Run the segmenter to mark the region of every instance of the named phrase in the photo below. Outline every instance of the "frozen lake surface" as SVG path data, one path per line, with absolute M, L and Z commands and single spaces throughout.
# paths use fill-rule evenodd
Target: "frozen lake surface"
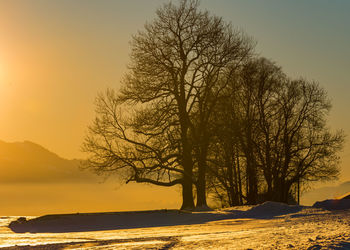
M 350 210 L 329 211 L 318 208 L 290 206 L 273 203 L 267 203 L 253 207 L 239 207 L 219 211 L 188 213 L 180 213 L 174 210 L 167 211 L 163 210 L 158 211 L 114 213 L 115 217 L 121 221 L 118 229 L 96 231 L 80 231 L 75 226 L 75 232 L 45 233 L 15 233 L 7 227 L 10 222 L 15 220 L 19 217 L 0 217 L 0 247 L 7 249 L 28 249 L 34 247 L 41 249 L 176 249 L 321 249 L 350 249 Z M 70 223 L 66 216 L 56 218 L 41 228 L 37 226 L 36 230 L 49 230 L 58 222 L 66 221 L 67 225 Z M 98 230 L 107 222 L 102 219 L 96 224 Z M 91 218 L 108 218 L 103 214 L 93 214 Z M 137 217 L 137 221 L 126 223 L 131 218 Z M 113 219 L 113 214 L 109 213 L 108 221 Z M 138 220 L 141 227 L 136 226 Z M 64 227 L 68 231 L 72 228 Z

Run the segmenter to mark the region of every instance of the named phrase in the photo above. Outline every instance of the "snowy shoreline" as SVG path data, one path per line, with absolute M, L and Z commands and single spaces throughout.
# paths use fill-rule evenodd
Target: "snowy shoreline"
M 153 227 L 172 226 L 182 225 L 201 224 L 214 221 L 243 218 L 266 219 L 285 214 L 299 212 L 304 206 L 290 205 L 274 202 L 267 202 L 250 208 L 245 207 L 238 209 L 232 208 L 214 211 L 198 211 L 166 210 L 131 211 L 121 212 L 91 213 L 59 214 L 46 215 L 27 220 L 24 216 L 10 223 L 9 228 L 16 233 L 58 233 L 73 232 L 96 231 L 124 229 Z
M 14 233 L 9 229 L 2 237 L 0 232 L 0 248 L 9 249 L 31 249 L 35 247 L 39 249 L 62 249 L 66 248 L 93 249 L 187 249 L 195 248 L 206 249 L 310 249 L 350 249 L 350 209 L 330 211 L 322 208 L 294 206 L 278 203 L 268 202 L 260 205 L 249 207 L 236 207 L 215 211 L 184 213 L 177 210 L 164 210 L 129 212 L 78 214 L 51 215 L 34 218 L 25 222 L 31 224 L 31 229 L 37 233 Z M 72 232 L 73 221 L 78 228 Z M 97 231 L 102 228 L 106 231 Z M 92 229 L 87 231 L 88 226 Z M 85 225 L 80 223 L 85 221 Z

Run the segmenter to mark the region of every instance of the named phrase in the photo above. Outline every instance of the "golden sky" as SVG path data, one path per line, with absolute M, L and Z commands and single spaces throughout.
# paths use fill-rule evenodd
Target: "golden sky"
M 114 0 L 73 0 L 0 0 L 0 140 L 9 142 L 31 140 L 67 159 L 84 157 L 80 149 L 87 125 L 92 121 L 94 114 L 94 99 L 97 93 L 108 87 L 117 87 L 125 71 L 129 58 L 129 42 L 132 34 L 143 28 L 144 23 L 153 19 L 156 8 L 165 0 L 132 0 L 128 1 Z M 350 118 L 348 111 L 350 104 L 350 84 L 348 74 L 350 67 L 350 14 L 350 1 L 344 0 L 331 1 L 323 0 L 295 1 L 261 0 L 219 0 L 215 1 L 203 0 L 201 6 L 244 30 L 258 42 L 257 51 L 262 55 L 277 62 L 289 75 L 297 77 L 302 76 L 308 79 L 318 81 L 328 92 L 333 104 L 330 120 L 330 126 L 335 129 L 343 129 L 350 135 Z M 350 180 L 350 149 L 348 141 L 343 153 L 341 181 Z

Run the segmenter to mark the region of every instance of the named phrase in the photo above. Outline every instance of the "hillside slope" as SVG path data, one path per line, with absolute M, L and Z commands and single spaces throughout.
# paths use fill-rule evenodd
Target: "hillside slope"
M 10 143 L 0 141 L 0 183 L 29 182 L 51 182 L 49 183 L 58 182 L 67 182 L 88 181 L 96 178 L 93 174 L 87 171 L 82 171 L 80 168 L 80 160 L 68 160 L 61 157 L 39 145 L 29 141 Z

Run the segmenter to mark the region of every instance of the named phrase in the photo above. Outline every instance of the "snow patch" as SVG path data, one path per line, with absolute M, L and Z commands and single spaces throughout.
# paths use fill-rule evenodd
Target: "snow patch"
M 303 209 L 303 206 L 293 205 L 289 205 L 284 203 L 268 201 L 253 207 L 249 210 L 243 213 L 244 215 L 248 217 L 259 218 L 270 218 L 275 216 L 298 212 Z
M 315 203 L 313 206 L 313 207 L 318 208 L 322 208 L 328 210 L 341 210 L 350 209 L 350 199 L 330 199 L 328 200 L 320 201 Z

